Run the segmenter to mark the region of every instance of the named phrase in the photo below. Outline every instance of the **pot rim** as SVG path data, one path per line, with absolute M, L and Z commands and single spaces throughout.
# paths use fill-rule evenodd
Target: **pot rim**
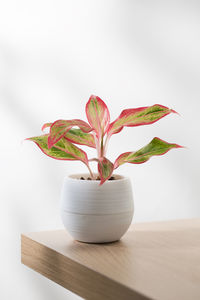
M 89 173 L 75 173 L 67 175 L 63 178 L 66 180 L 70 180 L 74 181 L 81 182 L 81 184 L 99 184 L 100 180 L 81 180 L 80 177 L 91 177 Z M 113 184 L 119 182 L 125 181 L 129 179 L 130 178 L 120 174 L 113 174 L 112 176 L 118 177 L 115 179 L 117 180 L 108 180 L 104 183 L 107 184 Z M 98 176 L 98 173 L 92 173 L 96 176 Z

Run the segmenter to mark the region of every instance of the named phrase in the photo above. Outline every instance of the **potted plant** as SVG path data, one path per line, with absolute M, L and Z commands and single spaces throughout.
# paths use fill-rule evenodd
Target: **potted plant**
M 52 123 L 47 123 L 43 125 L 42 130 L 49 127 L 49 133 L 39 136 L 28 138 L 28 140 L 35 142 L 43 153 L 55 159 L 80 161 L 85 164 L 88 169 L 89 173 L 83 174 L 76 174 L 67 176 L 64 180 L 61 196 L 61 216 L 65 227 L 70 234 L 77 240 L 85 242 L 101 243 L 119 240 L 127 230 L 131 223 L 133 215 L 133 200 L 131 183 L 129 178 L 114 173 L 115 170 L 124 163 L 139 164 L 146 162 L 153 156 L 158 155 L 162 155 L 175 148 L 182 147 L 173 143 L 169 143 L 156 137 L 147 145 L 137 151 L 126 152 L 117 157 L 113 164 L 106 156 L 106 152 L 108 144 L 112 135 L 120 132 L 125 126 L 130 127 L 152 124 L 171 113 L 176 113 L 175 111 L 164 106 L 157 104 L 152 106 L 127 109 L 123 110 L 117 119 L 110 123 L 110 116 L 109 111 L 105 103 L 99 97 L 92 95 L 86 105 L 86 112 L 88 123 L 82 120 L 77 119 L 65 120 L 57 120 Z M 76 144 L 91 147 L 97 150 L 97 157 L 89 159 L 86 153 Z M 97 162 L 98 169 L 98 173 L 93 173 L 89 165 L 91 161 Z

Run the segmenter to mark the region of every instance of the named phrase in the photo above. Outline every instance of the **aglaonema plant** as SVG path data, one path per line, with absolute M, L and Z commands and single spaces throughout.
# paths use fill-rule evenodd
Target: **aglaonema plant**
M 162 155 L 175 148 L 181 148 L 180 145 L 173 143 L 169 143 L 157 137 L 154 137 L 149 144 L 138 150 L 123 153 L 117 157 L 113 164 L 106 156 L 106 152 L 109 141 L 112 135 L 120 132 L 125 127 L 132 127 L 152 124 L 171 113 L 176 113 L 175 111 L 162 105 L 156 104 L 151 106 L 145 107 L 127 109 L 123 110 L 117 119 L 110 123 L 110 116 L 108 108 L 104 101 L 97 96 L 92 95 L 87 102 L 85 110 L 88 121 L 88 123 L 80 119 L 62 120 L 57 120 L 52 123 L 45 123 L 41 129 L 49 128 L 49 133 L 39 136 L 28 138 L 30 140 L 36 143 L 43 153 L 52 158 L 60 160 L 70 160 L 83 162 L 87 166 L 92 180 L 96 179 L 90 167 L 89 163 L 92 161 L 96 161 L 98 165 L 98 172 L 101 185 L 111 177 L 115 169 L 125 163 L 138 164 L 146 162 L 153 156 Z M 89 159 L 85 151 L 78 147 L 77 144 L 91 147 L 97 150 L 97 157 Z

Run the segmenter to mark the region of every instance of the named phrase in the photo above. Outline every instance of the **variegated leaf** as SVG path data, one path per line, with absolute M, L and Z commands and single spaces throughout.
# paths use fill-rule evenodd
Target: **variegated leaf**
M 159 120 L 165 116 L 171 113 L 177 113 L 173 110 L 167 107 L 157 104 L 155 104 L 155 105 L 147 107 L 142 107 L 134 109 L 127 109 L 123 110 L 119 117 L 114 121 L 111 123 L 108 129 L 108 135 L 116 134 L 122 130 L 124 126 L 130 127 L 135 126 L 146 125 L 151 124 Z
M 58 120 L 53 123 L 50 128 L 50 134 L 48 140 L 48 147 L 50 148 L 60 140 L 72 127 L 77 126 L 84 132 L 88 133 L 88 132 L 92 131 L 92 128 L 85 122 L 81 120 L 77 119 L 72 119 L 74 120 Z
M 77 160 L 79 160 L 83 162 L 87 165 L 88 165 L 88 159 L 87 155 L 84 151 L 67 140 L 68 139 L 63 138 L 57 142 L 55 146 L 56 147 L 61 150 L 65 151 L 65 152 L 70 154 L 71 155 Z
M 88 121 L 91 126 L 95 131 L 97 135 L 98 138 L 103 137 L 107 130 L 109 125 L 110 120 L 110 116 L 109 111 L 106 105 L 103 101 L 102 99 L 101 99 L 97 96 L 92 95 L 86 105 L 86 113 Z
M 115 160 L 114 165 L 114 169 L 115 169 L 121 165 L 126 162 L 127 157 L 132 154 L 134 153 L 132 152 L 127 152 L 123 153 Z
M 52 123 L 46 123 L 42 126 L 41 130 L 44 131 L 46 128 L 51 127 Z
M 56 147 L 52 147 L 50 150 L 48 147 L 48 134 L 44 135 L 33 137 L 26 139 L 35 142 L 36 145 L 40 148 L 43 153 L 52 158 L 60 160 L 76 160 L 76 158 L 70 154 Z M 62 144 L 61 142 L 61 144 L 60 147 Z
M 37 145 L 42 151 L 46 155 L 59 160 L 79 160 L 83 162 L 87 165 L 88 165 L 88 161 L 87 154 L 82 150 L 63 138 L 58 141 L 54 146 L 49 149 L 48 146 L 48 134 L 44 135 L 30 138 L 26 139 L 35 142 Z
M 166 153 L 170 150 L 174 148 L 182 148 L 182 146 L 175 144 L 169 143 L 156 137 L 149 143 L 149 144 L 139 150 L 135 152 L 127 152 L 120 155 L 116 160 L 114 164 L 115 169 L 121 165 L 125 163 L 140 164 L 145 162 L 149 160 L 152 156 L 156 156 L 165 154 Z
M 104 156 L 103 158 L 98 160 L 98 169 L 100 176 L 101 180 L 100 185 L 101 185 L 107 180 L 111 177 L 112 173 L 113 173 L 114 167 L 113 163 L 106 158 Z
M 96 148 L 95 140 L 93 135 L 89 133 L 85 133 L 80 129 L 70 129 L 65 135 L 64 137 L 69 141 L 76 144 L 85 145 L 94 148 Z

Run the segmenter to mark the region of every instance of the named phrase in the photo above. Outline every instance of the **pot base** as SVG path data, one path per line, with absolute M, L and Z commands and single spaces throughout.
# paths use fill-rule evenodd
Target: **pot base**
M 98 215 L 90 214 L 92 215 L 85 214 L 69 213 L 71 212 L 61 211 L 61 217 L 64 225 L 70 235 L 76 240 L 87 243 L 104 243 L 113 242 L 119 240 L 125 233 L 128 229 L 131 223 L 133 215 L 133 210 L 124 213 L 112 214 Z

